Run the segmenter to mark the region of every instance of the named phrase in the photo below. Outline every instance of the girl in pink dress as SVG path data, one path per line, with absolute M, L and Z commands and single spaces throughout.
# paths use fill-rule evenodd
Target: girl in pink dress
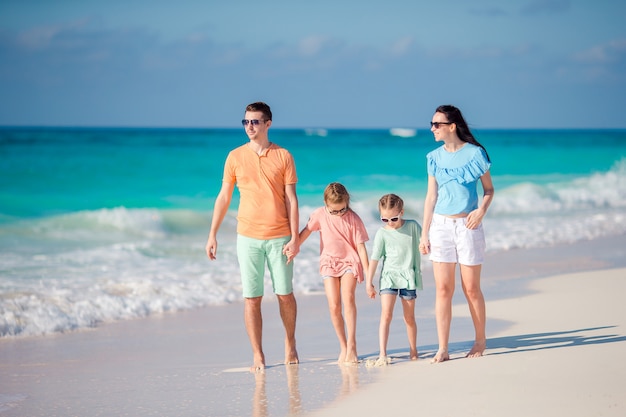
M 368 256 L 365 243 L 368 239 L 368 234 L 362 219 L 349 207 L 350 197 L 348 192 L 342 184 L 334 182 L 327 186 L 324 193 L 325 206 L 319 208 L 313 211 L 306 225 L 299 234 L 301 244 L 315 231 L 320 231 L 320 273 L 323 278 L 331 319 L 340 344 L 339 364 L 350 363 L 358 363 L 356 343 L 356 321 L 357 311 L 355 299 L 356 284 L 364 281 L 364 271 L 368 271 Z

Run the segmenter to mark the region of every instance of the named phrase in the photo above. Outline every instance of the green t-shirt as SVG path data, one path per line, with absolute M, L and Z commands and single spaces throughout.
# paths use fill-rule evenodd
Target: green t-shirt
M 378 261 L 383 260 L 383 264 L 381 272 L 379 289 L 397 289 L 422 290 L 421 257 L 418 248 L 422 228 L 417 221 L 404 219 L 404 224 L 398 229 L 381 228 L 376 233 L 371 258 Z

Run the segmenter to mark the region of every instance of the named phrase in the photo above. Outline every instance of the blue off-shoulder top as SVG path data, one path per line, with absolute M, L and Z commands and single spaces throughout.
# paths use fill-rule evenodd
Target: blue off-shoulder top
M 428 175 L 435 177 L 438 187 L 438 196 L 434 212 L 443 215 L 453 215 L 470 212 L 478 207 L 477 181 L 489 170 L 491 165 L 483 149 L 478 146 L 466 142 L 463 147 L 455 152 L 448 152 L 442 146 L 427 154 L 427 167 Z

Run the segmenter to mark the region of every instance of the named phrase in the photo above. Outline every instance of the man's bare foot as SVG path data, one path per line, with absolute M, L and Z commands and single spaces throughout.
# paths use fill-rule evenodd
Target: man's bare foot
M 484 341 L 476 341 L 473 346 L 469 353 L 465 356 L 469 358 L 481 357 L 483 354 L 486 348 L 486 340 L 482 340 Z
M 299 359 L 297 351 L 295 345 L 295 340 L 291 342 L 290 341 L 286 339 L 285 342 L 285 357 L 284 364 L 286 365 L 295 364 L 299 364 Z
M 253 364 L 250 368 L 250 372 L 253 373 L 264 372 L 265 368 L 265 358 L 263 353 L 262 352 L 254 355 L 254 359 Z
M 265 369 L 265 365 L 263 364 L 259 364 L 261 365 L 254 365 L 249 368 L 250 373 L 264 373 Z
M 287 365 L 294 365 L 299 364 L 299 359 L 297 353 L 298 352 L 293 352 L 293 353 L 286 357 L 285 360 L 284 364 Z
M 439 350 L 435 356 L 431 361 L 431 363 L 440 363 L 449 360 L 449 355 L 447 350 Z

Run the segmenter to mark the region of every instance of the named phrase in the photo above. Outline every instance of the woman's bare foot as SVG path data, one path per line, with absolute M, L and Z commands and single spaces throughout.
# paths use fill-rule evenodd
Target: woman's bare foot
M 417 350 L 413 351 L 410 351 L 410 359 L 411 361 L 418 360 L 418 354 Z
M 447 350 L 439 350 L 431 361 L 431 363 L 440 363 L 449 360 L 449 355 Z
M 481 340 L 483 341 L 476 341 L 473 346 L 469 353 L 465 356 L 469 358 L 481 357 L 483 354 L 486 348 L 486 340 Z

